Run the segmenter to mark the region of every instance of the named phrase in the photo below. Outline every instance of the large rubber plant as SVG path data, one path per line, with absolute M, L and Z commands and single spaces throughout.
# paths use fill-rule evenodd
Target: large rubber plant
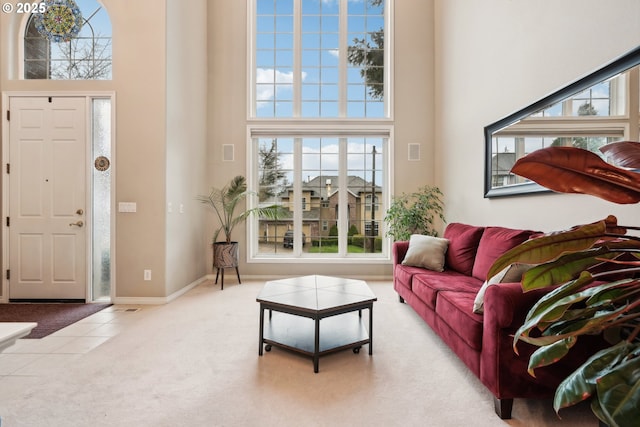
M 534 375 L 537 368 L 555 363 L 566 355 L 583 335 L 601 334 L 608 344 L 604 349 L 594 351 L 586 362 L 561 382 L 555 393 L 554 406 L 555 412 L 583 401 L 590 401 L 592 412 L 604 423 L 610 426 L 628 427 L 637 426 L 640 419 L 640 239 L 635 225 L 620 226 L 613 215 L 594 223 L 577 226 L 565 231 L 551 233 L 528 241 L 506 253 L 496 261 L 489 273 L 489 278 L 512 263 L 530 264 L 531 268 L 524 274 L 521 283 L 524 292 L 547 287 L 553 288 L 531 308 L 524 323 L 514 335 L 513 348 L 517 353 L 520 340 L 539 347 L 529 359 L 529 374 Z M 640 142 L 623 141 L 606 145 L 600 149 L 608 158 L 609 164 L 596 154 L 582 149 L 570 147 L 551 147 L 535 151 L 517 161 L 511 171 L 557 192 L 590 194 L 617 204 L 637 204 L 640 200 Z

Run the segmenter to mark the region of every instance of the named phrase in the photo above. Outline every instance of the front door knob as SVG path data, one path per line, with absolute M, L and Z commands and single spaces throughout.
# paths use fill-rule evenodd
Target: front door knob
M 83 227 L 84 224 L 82 220 L 78 221 L 74 223 L 70 223 L 69 226 L 72 226 Z

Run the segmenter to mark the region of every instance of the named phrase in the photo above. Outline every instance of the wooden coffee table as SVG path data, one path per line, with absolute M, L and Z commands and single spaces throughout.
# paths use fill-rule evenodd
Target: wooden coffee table
M 273 345 L 307 355 L 312 356 L 315 374 L 319 371 L 319 357 L 329 353 L 352 348 L 354 353 L 358 353 L 362 345 L 369 344 L 369 355 L 372 355 L 372 330 L 373 322 L 372 311 L 373 303 L 377 298 L 365 282 L 360 280 L 317 275 L 307 276 L 266 282 L 257 299 L 260 305 L 259 355 L 263 356 L 263 350 L 270 351 Z M 362 317 L 362 309 L 369 309 L 368 332 Z M 269 320 L 265 323 L 264 310 L 269 310 Z

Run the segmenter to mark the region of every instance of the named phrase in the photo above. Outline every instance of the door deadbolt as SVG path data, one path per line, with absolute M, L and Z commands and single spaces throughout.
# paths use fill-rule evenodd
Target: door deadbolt
M 70 223 L 69 226 L 72 226 L 83 227 L 84 224 L 83 221 L 78 221 L 74 223 Z
M 83 209 L 78 209 L 76 212 L 77 215 L 83 215 L 84 211 Z

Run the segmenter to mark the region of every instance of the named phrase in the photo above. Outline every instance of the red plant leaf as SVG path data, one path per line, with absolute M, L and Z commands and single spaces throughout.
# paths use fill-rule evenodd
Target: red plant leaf
M 606 155 L 612 162 L 621 167 L 632 168 L 636 169 L 640 168 L 640 143 L 632 141 L 619 141 L 617 142 L 610 143 L 604 146 L 600 147 L 600 151 Z
M 518 160 L 513 167 L 511 171 L 516 174 L 532 180 L 545 187 L 557 192 L 589 194 L 619 204 L 630 204 L 640 202 L 640 174 L 635 172 L 622 169 L 605 162 L 597 155 L 586 150 L 572 147 L 548 147 L 537 150 Z

